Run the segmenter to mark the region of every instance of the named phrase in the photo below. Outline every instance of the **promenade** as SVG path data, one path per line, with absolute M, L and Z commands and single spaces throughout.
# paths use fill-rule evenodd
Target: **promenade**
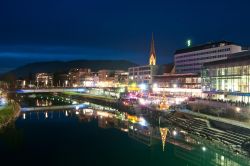
M 242 122 L 234 120 L 229 119 L 227 118 L 217 117 L 213 116 L 200 113 L 191 111 L 192 110 L 184 109 L 179 109 L 176 111 L 180 112 L 185 113 L 198 117 L 209 120 L 213 120 L 221 122 L 226 123 L 240 127 L 241 127 L 245 128 L 250 129 L 250 123 L 248 122 Z

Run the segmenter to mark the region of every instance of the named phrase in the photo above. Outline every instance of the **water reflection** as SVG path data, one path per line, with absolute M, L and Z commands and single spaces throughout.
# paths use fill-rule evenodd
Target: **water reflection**
M 168 162 L 167 154 L 171 153 L 175 158 L 185 161 L 185 163 L 189 165 L 206 166 L 212 166 L 216 165 L 221 166 L 231 166 L 250 165 L 250 163 L 248 159 L 233 153 L 228 149 L 220 145 L 193 135 L 182 129 L 172 125 L 171 123 L 162 123 L 160 118 L 155 120 L 157 125 L 152 125 L 149 121 L 148 117 L 143 115 L 134 115 L 116 110 L 112 108 L 89 103 L 83 103 L 89 107 L 70 109 L 57 111 L 47 110 L 43 111 L 25 112 L 21 113 L 18 123 L 21 123 L 33 121 L 38 121 L 45 124 L 48 121 L 57 121 L 61 119 L 62 121 L 69 120 L 76 120 L 78 123 L 83 124 L 91 123 L 97 121 L 98 126 L 100 129 L 111 130 L 115 129 L 127 134 L 129 138 L 152 149 L 152 153 L 159 156 L 162 156 L 161 161 Z M 4 140 L 11 140 L 9 136 L 5 136 L 9 134 L 3 132 L 0 137 Z M 14 130 L 15 137 L 11 134 L 12 138 L 19 138 L 21 134 L 19 130 Z

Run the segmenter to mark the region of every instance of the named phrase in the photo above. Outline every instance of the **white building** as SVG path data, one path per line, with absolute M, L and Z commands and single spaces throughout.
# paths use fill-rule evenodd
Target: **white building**
M 129 80 L 133 81 L 139 84 L 139 83 L 143 83 L 152 84 L 152 76 L 156 74 L 157 70 L 157 65 L 145 65 L 147 66 L 142 66 L 132 67 L 128 69 L 129 73 Z
M 200 73 L 204 63 L 221 60 L 226 59 L 232 54 L 235 53 L 240 52 L 242 51 L 242 47 L 231 42 L 224 41 L 220 41 L 220 42 L 211 43 L 187 48 L 178 50 L 175 52 L 174 57 L 176 73 Z

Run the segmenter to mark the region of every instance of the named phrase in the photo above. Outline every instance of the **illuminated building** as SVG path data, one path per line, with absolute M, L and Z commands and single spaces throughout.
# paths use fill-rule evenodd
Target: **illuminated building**
M 223 41 L 219 41 L 221 42 L 216 42 L 197 46 L 185 48 L 183 49 L 177 50 L 174 55 L 174 59 L 176 71 L 176 73 L 200 73 L 202 67 L 204 63 L 221 60 L 229 58 L 228 57 L 228 56 L 234 53 L 240 52 L 242 51 L 242 47 L 235 44 L 231 42 Z
M 139 84 L 142 83 L 152 84 L 152 76 L 156 74 L 157 72 L 158 67 L 155 65 L 148 65 L 146 66 L 142 66 L 132 67 L 128 69 L 129 71 L 129 80 L 135 82 Z
M 116 70 L 118 71 L 115 71 L 114 77 L 114 81 L 117 83 L 128 84 L 128 72 L 127 72 L 120 70 Z
M 70 70 L 68 75 L 69 79 L 69 82 L 70 86 L 83 86 L 83 82 L 84 83 L 86 77 L 91 76 L 91 70 L 86 68 L 74 68 Z
M 26 80 L 22 79 L 18 79 L 17 81 L 16 79 L 16 87 L 19 88 L 24 88 L 28 85 L 27 84 Z
M 111 71 L 109 70 L 100 70 L 99 69 L 98 74 L 99 81 L 107 81 L 110 77 L 110 75 Z
M 37 73 L 36 76 L 36 83 L 37 87 L 44 87 L 53 86 L 53 74 L 45 73 Z
M 237 101 L 242 101 L 246 103 L 250 103 L 250 51 L 244 51 L 246 52 L 237 53 L 231 56 L 229 59 L 225 60 L 207 63 L 204 65 L 204 69 L 202 71 L 202 89 L 204 93 L 208 94 L 209 97 L 216 99 L 228 100 Z
M 158 92 L 174 93 L 179 95 L 194 96 L 200 96 L 202 95 L 201 86 L 201 77 L 197 74 L 192 73 L 180 74 L 176 74 L 166 73 L 162 75 L 154 75 L 153 78 L 153 83 L 158 87 L 154 88 L 153 86 L 153 91 Z

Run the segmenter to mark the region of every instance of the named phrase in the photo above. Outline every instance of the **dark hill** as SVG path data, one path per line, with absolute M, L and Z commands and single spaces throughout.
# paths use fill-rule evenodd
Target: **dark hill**
M 74 68 L 89 68 L 93 71 L 97 71 L 102 69 L 115 70 L 125 70 L 125 71 L 130 67 L 136 66 L 136 64 L 129 61 L 123 60 L 73 60 L 75 61 L 70 61 L 66 62 L 60 61 L 40 62 L 32 63 L 19 67 L 13 70 L 2 75 L 3 78 L 6 75 L 14 75 L 17 77 L 26 77 L 30 74 L 41 72 L 47 72 L 51 73 L 60 72 L 67 72 L 69 69 Z

